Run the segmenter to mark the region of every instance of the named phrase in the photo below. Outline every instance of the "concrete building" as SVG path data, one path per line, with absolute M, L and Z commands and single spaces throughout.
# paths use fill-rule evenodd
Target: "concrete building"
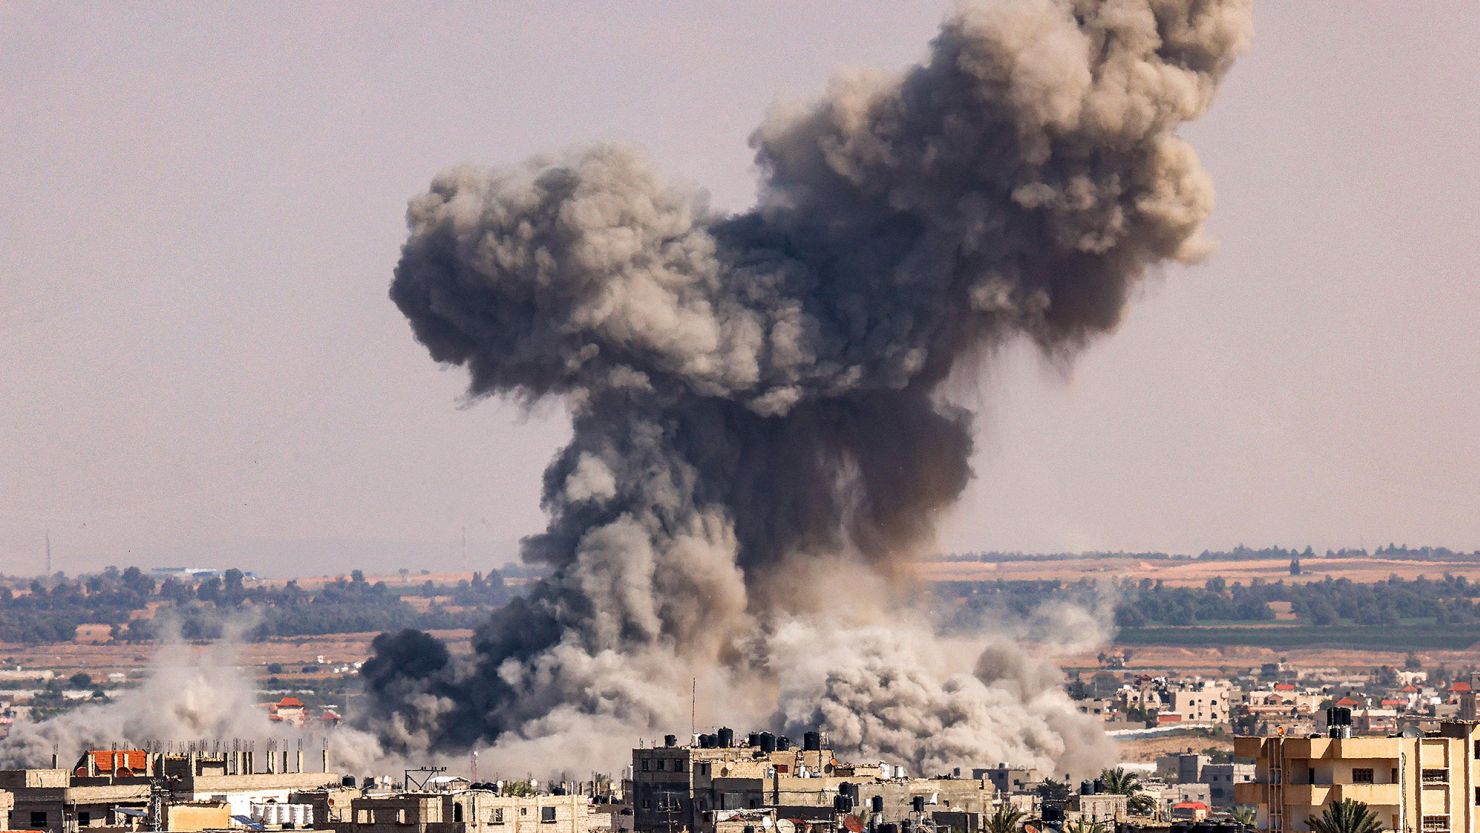
M 1190 722 L 1220 724 L 1227 723 L 1230 717 L 1230 701 L 1234 694 L 1229 684 L 1198 680 L 1178 685 L 1169 690 L 1170 712 L 1179 715 L 1182 722 Z
M 582 795 L 549 795 L 509 796 L 486 790 L 467 790 L 447 793 L 410 793 L 381 796 L 364 796 L 351 800 L 349 820 L 319 824 L 318 828 L 344 833 L 589 833 L 590 801 Z
M 629 795 L 634 811 L 634 829 L 640 833 L 663 833 L 685 829 L 699 833 L 710 833 L 737 817 L 737 812 L 772 809 L 781 818 L 834 822 L 839 815 L 869 816 L 882 821 L 924 820 L 928 818 L 958 830 L 977 830 L 982 815 L 991 813 L 996 790 L 988 778 L 912 778 L 900 767 L 882 763 L 868 765 L 840 763 L 818 733 L 807 733 L 800 749 L 763 732 L 738 746 L 727 729 L 691 745 L 681 747 L 671 735 L 661 747 L 634 749 Z
M 1159 778 L 1172 783 L 1201 783 L 1204 768 L 1211 763 L 1210 756 L 1189 751 L 1160 756 L 1156 759 L 1156 773 Z
M 1129 817 L 1129 796 L 1109 793 L 1096 793 L 1092 794 L 1072 794 L 1065 806 L 1066 821 L 1080 820 L 1091 823 L 1100 823 L 1111 829 L 1118 823 L 1126 822 Z
M 1234 763 L 1208 764 L 1202 768 L 1199 781 L 1209 787 L 1210 805 L 1215 808 L 1229 808 L 1236 803 L 1235 789 L 1237 784 L 1254 782 L 1257 768 L 1252 763 Z
M 13 794 L 6 790 L 0 789 L 0 831 L 10 830 L 9 821 L 14 802 Z
M 182 805 L 178 822 L 184 830 L 217 817 L 219 804 L 227 815 L 247 815 L 253 802 L 286 802 L 292 792 L 339 784 L 339 774 L 325 771 L 304 771 L 303 752 L 269 747 L 266 757 L 255 757 L 250 750 L 217 754 L 160 754 L 143 750 L 95 750 L 87 752 L 69 769 L 53 768 L 0 771 L 0 788 L 14 796 L 8 815 L 11 828 L 68 833 L 90 827 L 130 826 L 151 813 L 151 797 L 162 826 L 168 824 L 169 806 Z
M 1476 833 L 1480 822 L 1480 780 L 1477 776 L 1477 761 L 1480 757 L 1480 726 L 1473 722 L 1445 721 L 1432 733 L 1409 732 L 1410 736 L 1364 737 L 1238 737 L 1235 742 L 1236 757 L 1255 759 L 1254 781 L 1235 785 L 1236 802 L 1257 806 L 1259 828 L 1277 833 L 1307 830 L 1306 820 L 1333 802 L 1346 798 L 1362 801 L 1373 809 L 1385 829 L 1407 833 Z
M 1042 776 L 1036 769 L 1013 767 L 1005 763 L 1000 763 L 995 767 L 974 769 L 972 773 L 975 779 L 987 779 L 997 792 L 1010 795 L 1030 792 L 1033 786 L 1042 780 Z

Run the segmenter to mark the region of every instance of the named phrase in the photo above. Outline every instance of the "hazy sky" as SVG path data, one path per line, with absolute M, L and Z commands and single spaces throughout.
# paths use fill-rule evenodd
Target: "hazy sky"
M 754 193 L 747 136 L 771 102 L 815 93 L 837 67 L 903 65 L 921 56 L 946 2 L 838 3 L 183 4 L 3 4 L 0 21 L 0 572 L 38 572 L 49 528 L 58 568 L 73 572 L 109 563 L 238 565 L 280 573 L 461 563 L 464 527 L 470 566 L 511 557 L 517 537 L 540 528 L 539 473 L 567 431 L 558 405 L 528 416 L 505 402 L 463 402 L 464 374 L 435 366 L 385 295 L 404 231 L 404 205 L 440 169 L 459 162 L 506 163 L 562 145 L 615 137 L 644 145 L 661 168 L 709 188 L 716 206 L 740 210 Z M 1257 6 L 1255 49 L 1235 68 L 1210 116 L 1187 131 L 1217 182 L 1216 253 L 1202 266 L 1172 269 L 1150 285 L 1121 328 L 1062 373 L 1017 348 L 988 369 L 971 401 L 981 410 L 975 483 L 941 535 L 942 549 L 1176 549 L 1271 543 L 1333 547 L 1398 541 L 1480 548 L 1480 175 L 1480 4 L 1268 2 Z

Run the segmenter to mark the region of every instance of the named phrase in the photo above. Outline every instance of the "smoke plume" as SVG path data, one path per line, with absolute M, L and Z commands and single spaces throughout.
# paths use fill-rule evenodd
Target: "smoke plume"
M 137 687 L 122 690 L 111 701 L 88 704 L 41 722 L 18 721 L 0 742 L 0 768 L 48 766 L 53 753 L 65 767 L 87 750 L 125 745 L 170 744 L 240 740 L 265 744 L 269 740 L 328 742 L 332 764 L 361 772 L 382 761 L 377 739 L 354 728 L 338 727 L 325 736 L 270 722 L 267 711 L 259 707 L 256 689 L 237 662 L 241 637 L 252 624 L 247 618 L 225 622 L 223 638 L 204 646 L 193 646 L 169 627 Z
M 1160 262 L 1194 260 L 1208 249 L 1200 231 L 1212 205 L 1212 183 L 1176 127 L 1202 114 L 1251 29 L 1249 0 L 1013 0 L 964 4 L 942 26 L 923 63 L 901 74 L 841 78 L 818 102 L 773 113 L 751 137 L 761 175 L 756 207 L 736 216 L 711 211 L 701 193 L 666 181 L 632 148 L 603 144 L 537 158 L 511 168 L 447 170 L 408 208 L 409 233 L 390 293 L 434 359 L 468 369 L 471 395 L 565 402 L 574 434 L 543 476 L 547 530 L 525 540 L 524 559 L 550 567 L 550 578 L 477 631 L 472 657 L 458 658 L 416 631 L 380 637 L 363 674 L 388 739 L 402 748 L 550 749 L 561 733 L 619 727 L 631 732 L 685 724 L 689 675 L 723 674 L 724 707 L 789 722 L 819 720 L 846 744 L 902 756 L 918 768 L 1008 758 L 1060 766 L 1090 735 L 1054 687 L 1055 677 L 1004 638 L 993 639 L 974 667 L 954 669 L 923 626 L 883 627 L 877 614 L 890 589 L 859 591 L 877 577 L 896 578 L 970 480 L 972 415 L 941 396 L 950 373 L 1010 337 L 1025 336 L 1057 358 L 1116 326 L 1131 291 Z M 827 639 L 848 644 L 827 669 L 796 647 Z

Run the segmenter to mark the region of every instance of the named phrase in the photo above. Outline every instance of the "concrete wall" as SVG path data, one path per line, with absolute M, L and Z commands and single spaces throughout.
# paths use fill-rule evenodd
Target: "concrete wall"
M 194 833 L 205 830 L 221 830 L 231 828 L 230 807 L 225 802 L 176 802 L 166 806 L 166 829 L 171 833 Z

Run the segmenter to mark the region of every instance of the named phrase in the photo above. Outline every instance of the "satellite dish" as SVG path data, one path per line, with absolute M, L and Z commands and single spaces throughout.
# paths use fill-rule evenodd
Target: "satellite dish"
M 768 816 L 762 818 L 762 828 L 766 830 L 770 830 L 776 823 Z
M 1026 824 L 1023 828 L 1024 833 L 1040 833 L 1039 828 L 1034 825 L 1030 824 Z
M 796 827 L 795 823 L 788 819 L 778 819 L 775 824 L 777 833 L 796 833 Z
M 844 828 L 852 833 L 863 833 L 865 826 L 862 820 L 852 813 L 844 816 L 842 820 Z

